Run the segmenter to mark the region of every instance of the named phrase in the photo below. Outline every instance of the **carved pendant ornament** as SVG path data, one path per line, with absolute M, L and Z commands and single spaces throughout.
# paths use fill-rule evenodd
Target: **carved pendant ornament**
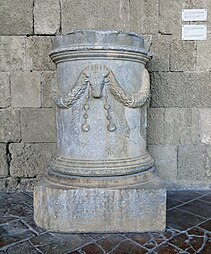
M 106 113 L 106 117 L 108 121 L 107 129 L 111 132 L 115 131 L 117 127 L 113 121 L 110 111 L 112 106 L 109 103 L 109 96 L 113 95 L 112 96 L 126 107 L 133 108 L 141 107 L 146 102 L 149 97 L 150 91 L 150 86 L 149 73 L 145 68 L 143 83 L 140 90 L 138 94 L 133 95 L 125 91 L 124 90 L 116 79 L 113 73 L 107 66 L 98 64 L 93 65 L 89 65 L 84 69 L 81 72 L 76 82 L 73 86 L 71 90 L 64 95 L 62 95 L 58 92 L 58 88 L 55 80 L 52 81 L 52 98 L 54 102 L 59 108 L 63 108 L 65 109 L 69 108 L 74 104 L 84 95 L 84 103 L 83 107 L 84 111 L 83 117 L 84 121 L 81 127 L 84 132 L 88 132 L 90 130 L 90 126 L 88 122 L 88 118 L 90 107 L 92 97 L 96 99 L 103 98 L 104 102 L 104 108 Z

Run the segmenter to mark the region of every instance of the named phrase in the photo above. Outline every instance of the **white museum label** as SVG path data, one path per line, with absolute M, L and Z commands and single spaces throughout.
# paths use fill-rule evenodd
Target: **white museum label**
M 207 38 L 207 25 L 183 25 L 182 28 L 182 40 L 206 40 Z
M 183 9 L 182 12 L 182 21 L 207 21 L 207 9 Z

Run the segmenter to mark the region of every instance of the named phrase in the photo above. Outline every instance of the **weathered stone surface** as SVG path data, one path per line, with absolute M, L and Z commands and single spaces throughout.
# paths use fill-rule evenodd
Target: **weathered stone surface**
M 54 154 L 55 150 L 55 145 L 54 143 L 40 144 L 31 144 L 18 143 L 14 144 L 9 144 L 9 149 L 11 154 L 10 171 L 11 176 L 16 177 L 37 177 L 43 175 L 45 175 L 47 169 L 47 165 L 52 155 Z
M 35 34 L 55 34 L 59 31 L 60 25 L 60 7 L 59 0 L 37 0 L 35 1 L 34 10 L 34 24 Z
M 165 111 L 165 126 L 164 143 L 169 144 L 189 144 L 198 143 L 199 141 L 199 113 L 198 109 L 191 109 L 185 108 L 187 109 L 179 108 L 166 108 Z M 155 125 L 154 128 L 158 128 Z
M 173 71 L 191 71 L 195 70 L 196 66 L 196 58 L 197 54 L 196 47 L 196 42 L 192 41 L 183 41 L 180 39 L 174 39 L 171 45 L 170 64 L 170 70 Z
M 164 143 L 164 136 L 165 130 L 164 126 L 165 118 L 164 119 L 165 113 L 165 109 L 159 108 L 149 108 L 148 110 L 148 114 L 147 139 L 148 144 L 160 144 Z
M 2 0 L 0 4 L 0 25 L 1 23 L 0 30 L 0 34 L 3 35 L 19 35 L 32 34 L 33 32 L 33 0 L 20 0 L 16 1 L 12 0 Z
M 0 177 L 4 177 L 8 176 L 8 170 L 7 157 L 6 148 L 6 144 L 4 144 L 0 143 Z
M 183 180 L 195 181 L 206 180 L 211 179 L 211 159 L 208 153 L 208 149 L 211 149 L 205 145 L 201 144 L 202 145 L 195 145 L 191 144 L 189 145 L 183 145 L 179 146 L 178 151 L 178 179 Z
M 75 2 L 75 1 L 63 0 L 61 1 L 62 21 L 62 32 L 65 33 L 77 29 L 85 29 L 108 30 L 115 30 L 130 31 L 130 16 L 129 3 L 128 1 L 108 0 L 103 2 L 99 0 L 92 0 L 88 1 L 84 0 Z
M 147 17 L 139 18 L 139 15 L 138 17 L 138 33 L 141 34 L 157 34 L 158 32 L 158 18 L 156 17 Z
M 25 66 L 25 70 L 43 70 L 41 71 L 48 70 L 54 70 L 55 66 L 51 60 L 49 56 L 49 54 L 52 48 L 51 37 L 49 36 L 32 36 L 34 37 L 30 37 L 26 38 L 26 51 Z
M 166 214 L 165 210 L 166 202 L 166 191 L 157 179 L 147 184 L 133 188 L 108 189 L 98 188 L 91 189 L 91 188 L 82 189 L 60 188 L 59 186 L 42 182 L 35 187 L 34 195 L 34 199 L 35 215 L 34 213 L 35 222 L 45 228 L 53 231 L 70 232 L 136 232 L 159 231 L 163 231 L 165 227 Z
M 172 0 L 168 1 L 164 0 L 160 0 L 159 12 L 160 18 L 159 16 L 159 21 L 160 25 L 159 26 L 159 32 L 163 34 L 172 34 L 177 37 L 180 38 L 181 38 L 181 22 L 182 24 L 181 13 L 183 8 L 188 8 L 189 6 L 189 0 L 182 0 L 174 1 Z
M 50 109 L 23 109 L 21 113 L 21 124 L 22 128 L 23 142 L 54 142 L 56 141 L 55 118 L 55 114 L 54 110 Z
M 199 116 L 200 128 L 200 142 L 206 145 L 211 145 L 211 108 L 207 108 L 203 109 L 199 109 L 199 113 L 200 117 Z
M 16 142 L 20 141 L 21 137 L 20 124 L 20 114 L 19 110 L 10 110 L 4 109 L 6 110 L 0 110 L 0 142 Z
M 168 180 L 176 179 L 177 173 L 177 147 L 172 145 L 149 145 L 148 148 L 150 153 L 155 160 L 155 164 L 157 169 L 158 169 L 159 175 L 161 178 L 161 179 Z
M 151 90 L 152 92 L 152 98 L 151 103 L 152 107 L 183 107 L 181 108 L 189 107 L 187 108 L 196 107 L 211 107 L 211 93 L 207 92 L 210 91 L 211 77 L 211 73 L 207 72 L 192 73 L 184 72 L 174 72 L 168 73 L 160 72 L 158 73 L 153 73 L 152 78 Z
M 25 37 L 21 36 L 1 36 L 0 39 L 0 70 L 3 71 L 22 70 L 24 69 L 25 49 Z
M 41 89 L 40 85 L 41 81 L 41 76 L 40 72 L 15 72 L 11 74 L 11 86 L 12 106 L 15 107 L 40 107 L 41 105 Z
M 41 99 L 42 107 L 52 107 L 51 89 L 51 82 L 52 80 L 55 76 L 55 72 L 48 71 L 46 72 L 42 72 L 41 77 L 41 88 L 42 92 L 41 95 Z
M 9 107 L 11 103 L 10 86 L 9 73 L 4 72 L 0 72 L 0 108 L 4 108 Z
M 153 56 L 152 60 L 149 62 L 148 67 L 150 71 L 168 71 L 169 69 L 169 64 L 170 50 L 171 40 L 172 40 L 171 36 L 165 35 L 158 35 L 156 36 L 152 36 L 152 45 L 150 49 L 151 53 L 152 51 Z
M 197 70 L 200 71 L 204 71 L 206 70 L 211 71 L 211 62 L 209 57 L 208 57 L 211 53 L 211 40 L 209 39 L 205 41 L 198 41 L 197 44 Z

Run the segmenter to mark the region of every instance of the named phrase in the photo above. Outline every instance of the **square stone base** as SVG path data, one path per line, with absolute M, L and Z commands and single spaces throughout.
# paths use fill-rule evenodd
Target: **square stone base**
M 155 178 L 148 183 L 137 186 L 121 188 L 88 188 L 72 189 L 67 187 L 56 185 L 43 179 L 35 188 L 34 193 L 34 216 L 36 224 L 50 231 L 79 233 L 86 232 L 155 232 L 164 231 L 166 226 L 166 190 L 163 186 L 158 178 Z

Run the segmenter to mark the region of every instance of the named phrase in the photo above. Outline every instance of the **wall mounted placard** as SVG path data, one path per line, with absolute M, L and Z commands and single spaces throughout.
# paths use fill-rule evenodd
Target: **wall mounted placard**
M 206 40 L 207 38 L 207 25 L 183 25 L 182 28 L 182 40 Z
M 183 9 L 182 12 L 182 21 L 207 21 L 207 9 Z

